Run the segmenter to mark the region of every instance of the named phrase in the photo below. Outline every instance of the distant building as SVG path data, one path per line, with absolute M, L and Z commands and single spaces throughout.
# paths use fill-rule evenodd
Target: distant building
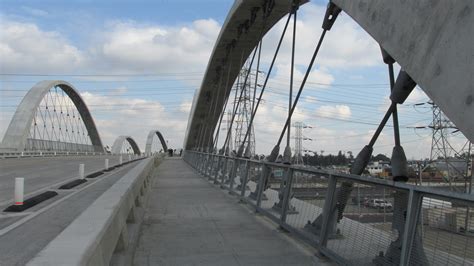
M 384 177 L 388 176 L 388 172 L 391 172 L 390 162 L 382 161 L 378 161 L 376 162 L 370 162 L 366 168 L 370 175 L 380 177 Z
M 468 162 L 464 159 L 453 158 L 450 158 L 446 159 L 439 159 L 434 162 L 433 161 L 433 165 L 436 169 L 438 171 L 445 174 L 447 177 L 448 173 L 454 174 L 453 173 L 457 176 L 459 175 L 464 176 L 469 176 L 471 175 L 471 171 L 472 165 L 468 166 Z

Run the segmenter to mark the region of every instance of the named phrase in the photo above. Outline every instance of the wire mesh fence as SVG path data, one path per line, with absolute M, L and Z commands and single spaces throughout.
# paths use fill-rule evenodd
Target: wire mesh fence
M 473 202 L 461 202 L 446 198 L 438 198 L 430 196 L 423 197 L 420 215 L 420 222 L 416 229 L 416 241 L 420 242 L 426 257 L 418 257 L 419 250 L 415 248 L 410 252 L 410 265 L 416 265 L 423 263 L 433 265 L 474 265 L 474 214 L 470 211 L 474 206 Z
M 472 196 L 448 191 L 421 188 L 413 185 L 368 177 L 326 172 L 321 170 L 239 158 L 233 158 L 217 155 L 189 152 L 184 159 L 196 168 L 203 163 L 207 165 L 201 173 L 232 192 L 286 229 L 305 240 L 338 263 L 356 265 L 474 265 L 474 200 Z

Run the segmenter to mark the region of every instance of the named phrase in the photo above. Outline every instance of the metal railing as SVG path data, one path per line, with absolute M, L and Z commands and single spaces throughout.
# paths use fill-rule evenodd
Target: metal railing
M 10 158 L 33 157 L 44 157 L 67 156 L 95 156 L 108 155 L 112 155 L 112 154 L 101 152 L 97 152 L 77 151 L 44 151 L 40 150 L 30 151 L 24 151 L 20 152 L 16 151 L 9 152 L 11 151 L 1 151 L 0 149 L 0 158 Z
M 103 150 L 103 147 L 86 144 L 74 143 L 58 141 L 45 140 L 41 139 L 36 139 L 28 138 L 26 144 L 26 150 L 36 151 L 57 151 L 64 152 L 62 151 L 89 152 L 93 152 Z
M 460 193 L 370 177 L 339 173 L 334 173 L 291 165 L 191 151 L 185 151 L 184 160 L 210 181 L 228 190 L 242 201 L 252 205 L 256 211 L 266 216 L 283 228 L 317 248 L 323 254 L 340 264 L 355 265 L 474 265 L 474 215 L 471 211 L 474 207 L 474 195 Z M 336 198 L 336 191 L 343 189 L 347 191 L 345 198 Z

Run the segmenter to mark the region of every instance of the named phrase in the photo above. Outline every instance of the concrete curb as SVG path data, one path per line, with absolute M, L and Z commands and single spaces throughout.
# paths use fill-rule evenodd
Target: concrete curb
M 127 248 L 128 238 L 127 224 L 135 222 L 135 211 L 136 207 L 141 205 L 141 201 L 149 181 L 149 175 L 154 166 L 155 162 L 159 158 L 147 158 L 134 167 L 103 194 L 90 206 L 60 234 L 52 241 L 34 258 L 26 265 L 108 265 L 114 253 L 121 251 Z

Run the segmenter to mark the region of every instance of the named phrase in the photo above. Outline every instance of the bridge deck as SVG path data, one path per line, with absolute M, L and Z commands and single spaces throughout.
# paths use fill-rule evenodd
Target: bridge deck
M 167 159 L 159 167 L 159 174 L 154 181 L 146 208 L 146 212 L 133 262 L 137 265 L 316 265 L 328 263 L 314 256 L 314 251 L 294 241 L 263 219 L 257 216 L 244 206 L 238 204 L 236 199 L 210 184 L 199 176 L 183 161 L 179 159 Z

